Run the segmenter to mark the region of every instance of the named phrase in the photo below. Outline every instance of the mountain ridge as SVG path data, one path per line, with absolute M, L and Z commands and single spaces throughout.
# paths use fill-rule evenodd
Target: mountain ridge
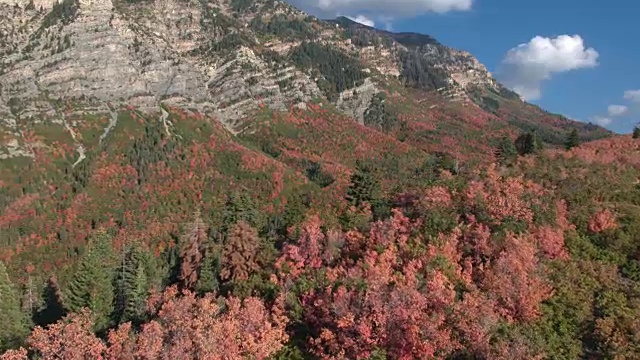
M 401 82 L 429 90 L 438 90 L 446 97 L 456 100 L 471 101 L 483 106 L 483 97 L 470 94 L 489 91 L 508 100 L 518 97 L 494 80 L 486 68 L 469 53 L 446 47 L 428 35 L 404 33 L 399 34 L 363 28 L 346 18 L 325 22 L 278 1 L 263 1 L 246 4 L 238 0 L 209 2 L 191 1 L 128 2 L 120 0 L 44 2 L 43 15 L 35 3 L 5 0 L 4 4 L 17 3 L 25 6 L 11 9 L 14 18 L 26 24 L 3 30 L 8 40 L 0 50 L 5 54 L 0 70 L 0 109 L 6 117 L 12 117 L 10 101 L 17 110 L 19 102 L 40 104 L 23 110 L 23 116 L 32 116 L 40 112 L 51 115 L 52 107 L 42 96 L 43 92 L 78 102 L 78 106 L 94 107 L 93 101 L 127 103 L 141 108 L 158 109 L 160 103 L 196 108 L 204 112 L 210 112 L 232 131 L 235 123 L 260 103 L 283 111 L 295 100 L 300 106 L 316 97 L 332 97 L 331 102 L 361 122 L 364 111 L 388 76 L 398 78 Z M 308 66 L 297 63 L 286 56 L 306 41 L 326 45 L 326 49 L 305 49 L 321 51 L 329 49 L 334 55 L 356 60 L 353 79 L 333 79 L 344 83 L 336 86 L 317 80 L 325 75 Z M 374 47 L 364 41 L 376 40 Z M 39 80 L 36 84 L 32 79 L 36 74 Z M 367 85 L 359 89 L 367 78 Z

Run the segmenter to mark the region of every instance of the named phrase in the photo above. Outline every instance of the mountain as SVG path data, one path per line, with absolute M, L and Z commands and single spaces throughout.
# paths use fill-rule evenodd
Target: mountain
M 514 93 L 502 87 L 472 55 L 443 46 L 430 36 L 415 34 L 395 34 L 364 27 L 344 18 L 331 22 L 321 21 L 278 1 L 103 1 L 80 1 L 76 0 L 31 2 L 3 0 L 2 63 L 0 70 L 0 112 L 8 125 L 20 118 L 60 119 L 60 102 L 71 104 L 75 112 L 106 112 L 106 103 L 124 103 L 145 111 L 158 112 L 161 104 L 197 109 L 218 119 L 232 132 L 237 132 L 238 121 L 249 115 L 260 103 L 277 110 L 286 110 L 292 103 L 300 107 L 316 98 L 325 98 L 343 112 L 363 122 L 364 114 L 375 95 L 392 87 L 406 85 L 426 93 L 437 93 L 462 103 L 473 103 L 519 129 L 542 128 L 550 142 L 559 142 L 555 132 L 563 133 L 570 127 L 578 127 L 586 138 L 604 136 L 606 132 L 595 127 L 568 121 L 522 103 Z
M 0 351 L 23 345 L 40 358 L 163 358 L 160 349 L 173 358 L 364 358 L 529 359 L 539 355 L 554 359 L 633 357 L 637 353 L 639 257 L 638 141 L 593 125 L 572 121 L 529 104 L 500 84 L 472 54 L 447 47 L 428 35 L 382 31 L 342 18 L 323 21 L 276 0 L 0 0 L 0 308 L 0 321 L 14 325 L 0 332 Z M 27 358 L 26 352 L 6 355 L 13 359 Z

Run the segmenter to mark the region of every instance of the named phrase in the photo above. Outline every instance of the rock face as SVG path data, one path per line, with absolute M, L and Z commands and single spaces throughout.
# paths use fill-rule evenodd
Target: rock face
M 60 103 L 77 111 L 105 113 L 107 103 L 125 103 L 146 111 L 158 112 L 161 104 L 184 106 L 213 114 L 232 132 L 239 132 L 240 121 L 261 104 L 277 109 L 285 109 L 292 105 L 302 107 L 314 98 L 328 98 L 340 110 L 362 122 L 363 115 L 375 94 L 380 91 L 379 82 L 389 76 L 394 78 L 406 76 L 407 64 L 402 57 L 413 51 L 443 78 L 438 82 L 456 96 L 463 96 L 467 90 L 477 86 L 495 88 L 500 87 L 481 64 L 469 54 L 442 46 L 430 37 L 414 34 L 393 34 L 343 22 L 333 23 L 320 21 L 279 1 L 263 0 L 250 2 L 234 0 L 61 0 L 0 0 L 0 123 L 13 150 L 19 148 L 15 141 L 20 137 L 15 121 L 22 118 L 37 121 L 49 118 L 64 124 Z M 309 40 L 330 49 L 329 57 L 342 59 L 342 63 L 311 64 L 299 50 Z M 353 58 L 362 67 L 333 82 L 327 70 L 337 67 Z
M 44 9 L 50 9 L 59 1 L 55 0 L 0 0 L 0 4 L 14 5 L 18 5 L 19 7 L 24 8 L 28 7 L 32 5 L 34 8 L 38 9 L 42 7 Z

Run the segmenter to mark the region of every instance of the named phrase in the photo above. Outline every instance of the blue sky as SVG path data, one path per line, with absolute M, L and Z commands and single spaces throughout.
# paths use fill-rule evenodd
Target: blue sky
M 412 31 L 432 35 L 445 45 L 469 51 L 488 67 L 498 79 L 520 91 L 529 101 L 553 112 L 563 114 L 577 120 L 598 123 L 618 132 L 630 132 L 635 124 L 640 121 L 640 90 L 640 71 L 636 68 L 640 61 L 640 27 L 637 22 L 640 17 L 640 0 L 538 0 L 534 1 L 506 0 L 291 0 L 294 4 L 318 16 L 332 17 L 336 15 L 363 16 L 374 22 L 376 27 L 383 28 L 390 26 L 393 31 Z M 529 42 L 537 36 L 541 37 L 533 43 Z

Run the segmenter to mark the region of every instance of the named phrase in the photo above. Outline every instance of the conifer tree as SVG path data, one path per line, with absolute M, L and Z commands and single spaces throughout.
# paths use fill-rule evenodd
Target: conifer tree
M 308 193 L 297 192 L 289 196 L 287 200 L 282 217 L 282 226 L 285 233 L 289 227 L 301 224 L 304 220 L 309 207 L 310 198 Z
M 388 204 L 383 199 L 380 181 L 377 176 L 375 167 L 369 163 L 357 162 L 356 170 L 351 176 L 350 181 L 350 185 L 347 191 L 346 200 L 352 205 L 359 206 L 366 202 L 370 204 L 373 212 L 376 219 L 382 218 L 387 216 L 389 212 Z
M 523 156 L 529 154 L 534 154 L 542 150 L 542 143 L 539 137 L 535 131 L 523 134 L 518 137 L 515 142 L 515 146 L 519 154 Z
M 40 326 L 44 327 L 58 321 L 68 314 L 67 313 L 63 305 L 62 296 L 56 277 L 52 276 L 46 282 L 42 298 L 43 304 L 41 308 L 35 313 L 35 323 Z
M 198 294 L 203 295 L 210 292 L 217 292 L 219 289 L 219 283 L 218 278 L 220 271 L 220 257 L 218 252 L 212 248 L 205 250 L 198 280 L 195 285 L 195 289 Z
M 577 129 L 574 128 L 570 133 L 565 143 L 565 150 L 569 150 L 575 147 L 579 146 L 580 143 L 578 134 Z
M 246 191 L 242 192 L 233 192 L 228 195 L 223 214 L 223 225 L 221 230 L 224 234 L 234 225 L 239 221 L 244 221 L 255 227 L 260 228 L 262 224 L 261 216 L 254 202 Z
M 632 139 L 639 139 L 640 137 L 640 124 L 639 124 L 637 125 L 636 125 L 633 131 L 632 137 L 634 138 Z
M 151 278 L 152 272 L 150 264 L 152 261 L 150 256 L 137 246 L 133 245 L 125 249 L 122 256 L 121 265 L 117 275 L 116 288 L 116 302 L 114 320 L 119 323 L 130 321 L 139 322 L 143 319 L 143 315 L 145 311 L 145 304 L 151 284 Z
M 5 266 L 0 260 L 0 353 L 8 349 L 16 346 L 20 344 L 29 331 L 27 317 L 21 310 L 19 295 L 9 277 Z
M 114 256 L 111 244 L 111 238 L 105 231 L 100 230 L 89 243 L 87 251 L 83 256 L 65 295 L 65 304 L 68 309 L 73 312 L 78 312 L 83 308 L 89 308 L 96 316 L 95 323 L 96 331 L 104 330 L 109 324 L 109 318 L 113 311 L 114 289 L 113 283 L 114 277 Z
M 372 165 L 360 162 L 356 165 L 356 171 L 350 176 L 350 185 L 348 189 L 346 198 L 351 205 L 359 206 L 364 202 L 372 203 L 381 199 L 381 191 L 379 181 L 374 174 L 375 170 Z
M 505 165 L 509 165 L 513 163 L 517 159 L 518 153 L 514 143 L 509 137 L 505 136 L 500 139 L 500 140 L 496 149 L 495 154 L 497 159 L 500 164 Z

